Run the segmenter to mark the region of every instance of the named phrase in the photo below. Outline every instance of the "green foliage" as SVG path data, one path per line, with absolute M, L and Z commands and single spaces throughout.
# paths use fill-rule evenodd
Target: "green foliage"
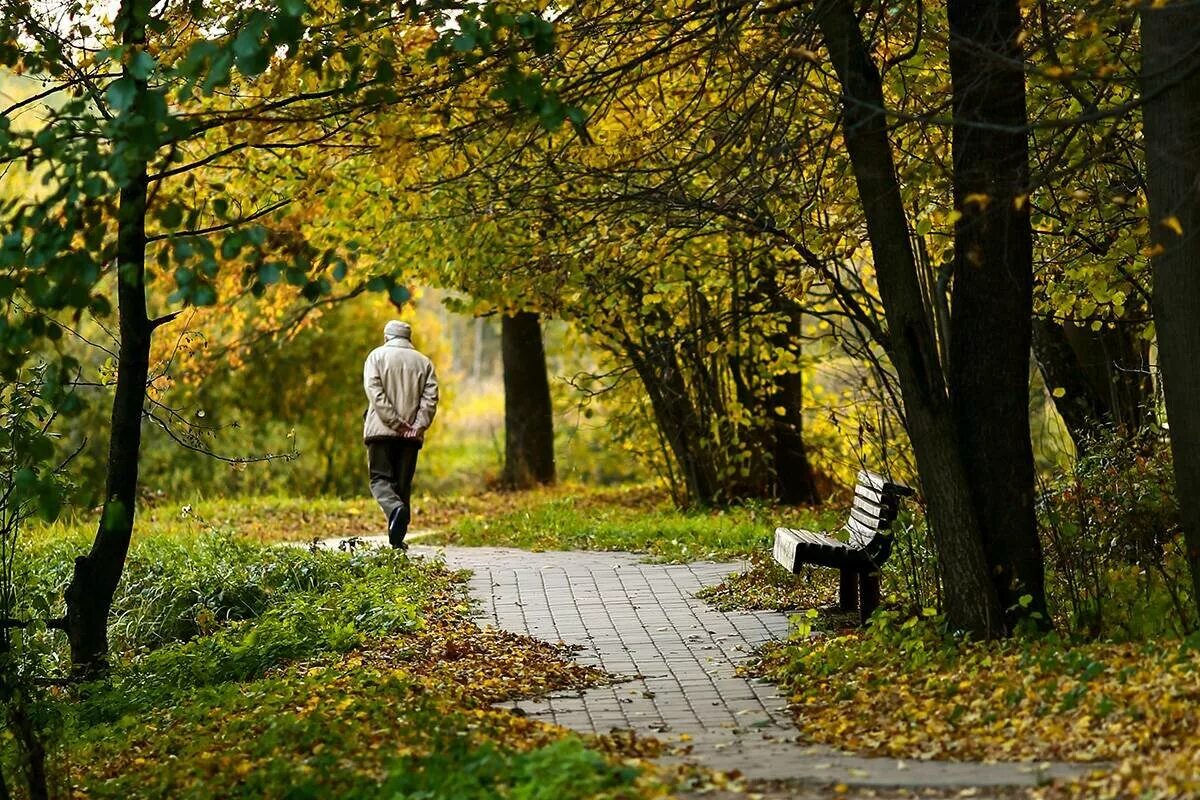
M 1151 432 L 1130 436 L 1111 434 L 1092 440 L 1068 472 L 1054 479 L 1044 490 L 1039 508 L 1049 572 L 1048 583 L 1050 598 L 1067 631 L 1094 638 L 1143 639 L 1169 634 L 1180 635 L 1196 630 L 1197 622 L 1189 590 L 1169 444 Z
M 432 755 L 422 759 L 407 757 L 396 764 L 383 784 L 383 792 L 400 800 L 439 800 L 443 798 L 460 798 L 464 800 L 604 800 L 636 796 L 633 784 L 638 772 L 632 767 L 613 767 L 600 755 L 575 739 L 567 739 L 524 753 L 507 752 L 491 745 L 473 746 L 456 737 L 436 744 Z

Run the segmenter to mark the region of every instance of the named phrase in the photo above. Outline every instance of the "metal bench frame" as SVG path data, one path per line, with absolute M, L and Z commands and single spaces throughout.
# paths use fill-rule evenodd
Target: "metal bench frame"
M 859 610 L 863 624 L 880 603 L 879 569 L 890 555 L 893 541 L 890 526 L 897 516 L 902 498 L 913 494 L 912 488 L 889 481 L 884 476 L 862 469 L 857 476 L 853 504 L 848 519 L 838 534 L 825 533 L 780 527 L 775 530 L 774 559 L 793 574 L 806 564 L 840 569 L 839 608 L 846 611 Z

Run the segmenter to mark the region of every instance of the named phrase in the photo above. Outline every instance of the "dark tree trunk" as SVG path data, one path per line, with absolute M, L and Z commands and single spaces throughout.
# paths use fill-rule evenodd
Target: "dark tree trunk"
M 1142 338 L 1134 325 L 1119 322 L 1098 331 L 1074 326 L 1067 327 L 1067 334 L 1085 369 L 1092 377 L 1094 390 L 1106 399 L 1106 421 L 1122 435 L 1133 436 L 1152 422 L 1154 413 L 1154 394 L 1149 361 L 1150 357 L 1149 344 Z
M 775 376 L 772 382 L 772 391 L 764 410 L 767 418 L 774 421 L 773 458 L 777 497 L 784 505 L 817 505 L 821 502 L 803 435 L 803 374 L 798 370 Z M 770 337 L 769 342 L 774 348 L 798 350 L 802 338 L 801 313 L 795 304 L 785 298 L 776 298 L 787 306 L 788 324 L 786 329 Z M 784 410 L 781 416 L 776 409 Z
M 818 23 L 843 90 L 843 132 L 865 217 L 889 332 L 885 345 L 897 373 L 903 398 L 905 418 L 927 501 L 945 590 L 945 609 L 950 626 L 985 638 L 1003 633 L 1003 620 L 995 588 L 989 577 L 982 541 L 929 317 L 924 303 L 890 143 L 879 74 L 866 49 L 854 10 L 848 0 L 819 0 Z
M 1200 4 L 1176 3 L 1160 8 L 1145 7 L 1142 16 L 1144 131 L 1147 156 L 1147 182 L 1151 230 L 1157 253 L 1153 257 L 1153 303 L 1159 356 L 1174 463 L 1176 487 L 1193 587 L 1193 598 L 1200 610 L 1200 365 L 1196 364 L 1200 348 Z
M 40 734 L 23 698 L 19 698 L 13 705 L 11 712 L 14 731 L 18 741 L 18 747 L 21 754 L 30 800 L 48 800 L 50 794 L 46 760 L 46 751 Z
M 556 479 L 554 444 L 553 412 L 540 319 L 538 313 L 520 312 L 502 319 L 501 342 L 505 395 L 505 457 L 502 482 L 506 488 L 525 489 L 542 484 L 553 484 Z
M 76 559 L 72 580 L 66 590 L 66 628 L 74 667 L 83 674 L 100 672 L 107 666 L 107 621 L 132 536 L 137 492 L 142 418 L 148 377 L 152 324 L 147 316 L 145 284 L 146 217 L 148 180 L 144 160 L 120 192 L 116 258 L 120 341 L 117 384 L 113 403 L 105 496 L 96 537 L 89 553 Z M 138 0 L 125 0 L 116 19 L 125 45 L 144 44 L 147 6 Z M 137 80 L 138 97 L 147 95 L 146 81 Z
M 1043 558 L 1034 509 L 1034 466 L 1028 409 L 1032 311 L 1032 237 L 1028 197 L 1028 142 L 1023 64 L 1018 38 L 1022 25 L 1018 0 L 949 0 L 948 10 L 953 111 L 953 184 L 955 205 L 962 215 L 956 226 L 948 373 L 950 392 L 962 455 L 993 581 L 1010 622 L 1035 612 L 1046 623 Z

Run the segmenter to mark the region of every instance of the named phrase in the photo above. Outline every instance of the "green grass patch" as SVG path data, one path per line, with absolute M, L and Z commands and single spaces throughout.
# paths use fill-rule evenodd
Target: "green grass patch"
M 574 486 L 526 494 L 520 504 L 489 513 L 486 509 L 463 515 L 451 522 L 435 542 L 475 546 L 502 546 L 536 550 L 602 550 L 639 552 L 667 562 L 739 557 L 770 550 L 775 526 L 785 523 L 800 526 L 833 525 L 833 514 L 805 509 L 785 509 L 769 504 L 748 504 L 727 509 L 686 511 L 675 509 L 660 491 L 644 487 L 584 491 Z

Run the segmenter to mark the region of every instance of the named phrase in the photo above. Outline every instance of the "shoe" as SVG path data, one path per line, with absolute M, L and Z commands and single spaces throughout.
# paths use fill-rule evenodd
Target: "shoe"
M 393 511 L 389 519 L 388 530 L 389 540 L 393 547 L 398 547 L 402 545 L 406 534 L 410 518 L 410 512 L 406 503 L 396 507 Z

